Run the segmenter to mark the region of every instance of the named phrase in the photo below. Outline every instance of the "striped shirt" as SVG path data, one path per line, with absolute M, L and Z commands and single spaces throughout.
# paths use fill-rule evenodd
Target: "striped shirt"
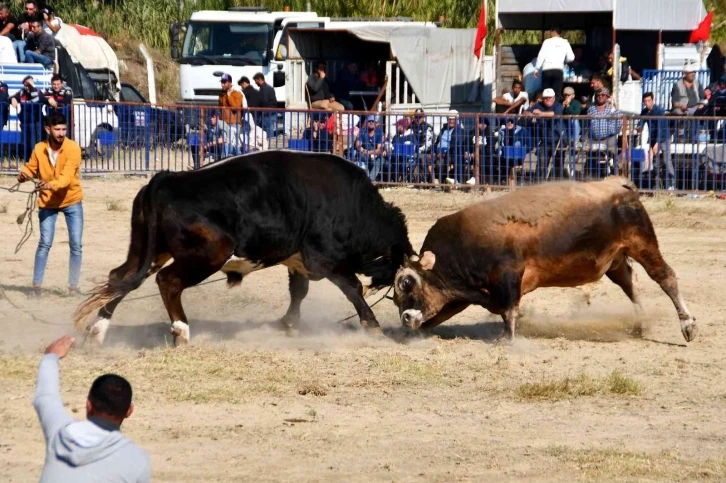
M 590 138 L 596 140 L 601 140 L 618 135 L 622 127 L 622 114 L 609 103 L 607 103 L 601 112 L 596 105 L 590 106 L 587 111 L 588 117 L 603 117 L 603 119 L 592 119 L 590 122 Z

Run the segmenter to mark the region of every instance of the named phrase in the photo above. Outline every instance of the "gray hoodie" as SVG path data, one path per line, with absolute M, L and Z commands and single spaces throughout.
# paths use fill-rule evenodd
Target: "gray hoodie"
M 145 451 L 126 438 L 112 422 L 96 419 L 81 421 L 76 420 L 64 407 L 60 394 L 58 355 L 48 354 L 42 358 L 38 372 L 34 402 L 34 406 L 39 418 L 47 444 L 44 468 L 40 479 L 40 483 L 59 483 L 63 482 L 86 483 L 144 483 L 151 481 L 151 469 L 150 460 Z

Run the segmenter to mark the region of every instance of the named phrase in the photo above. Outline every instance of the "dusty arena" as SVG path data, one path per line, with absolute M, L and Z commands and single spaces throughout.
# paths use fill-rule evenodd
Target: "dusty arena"
M 640 267 L 636 266 L 648 325 L 642 338 L 631 334 L 634 311 L 623 291 L 606 279 L 595 284 L 589 308 L 580 289 L 541 289 L 523 298 L 523 316 L 514 346 L 491 344 L 504 327 L 499 317 L 473 307 L 438 328 L 432 338 L 405 337 L 394 304 L 386 299 L 373 307 L 387 337 L 377 338 L 359 329 L 358 318 L 338 322 L 355 312 L 339 290 L 327 282 L 313 282 L 302 308 L 303 324 L 298 338 L 287 337 L 275 326 L 288 304 L 287 271 L 281 266 L 250 275 L 239 288 L 228 289 L 222 281 L 192 288 L 183 295 L 193 343 L 174 350 L 167 317 L 152 277 L 117 309 L 103 351 L 79 345 L 61 363 L 62 393 L 69 411 L 84 418 L 86 393 L 95 376 L 107 371 L 127 377 L 133 385 L 136 410 L 122 430 L 151 454 L 155 482 L 303 482 L 604 481 L 726 481 L 726 303 L 726 201 L 710 198 L 688 199 L 662 195 L 643 199 L 654 223 L 664 257 L 678 275 L 681 292 L 701 329 L 696 340 L 686 345 L 671 301 Z M 46 448 L 32 402 L 36 371 L 43 349 L 56 337 L 74 331 L 70 316 L 83 298 L 67 296 L 68 242 L 64 219 L 59 218 L 41 300 L 27 298 L 38 237 L 37 233 L 14 255 L 21 232 L 15 218 L 24 210 L 27 196 L 1 191 L 0 196 L 0 237 L 3 241 L 0 313 L 0 482 L 38 481 Z M 133 197 L 148 178 L 84 178 L 85 220 L 81 290 L 87 291 L 125 260 L 130 230 L 130 210 Z M 495 194 L 392 189 L 381 193 L 406 213 L 412 245 L 418 250 L 431 224 L 439 217 Z M 0 185 L 10 187 L 14 178 L 4 177 Z

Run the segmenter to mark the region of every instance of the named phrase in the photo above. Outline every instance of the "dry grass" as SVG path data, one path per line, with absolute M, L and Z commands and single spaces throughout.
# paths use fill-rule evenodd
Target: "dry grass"
M 127 211 L 126 201 L 119 199 L 111 199 L 113 200 L 106 199 L 106 207 L 107 211 L 115 211 L 120 212 Z
M 555 446 L 548 449 L 547 453 L 560 463 L 571 467 L 587 480 L 604 481 L 645 481 L 722 481 L 726 476 L 726 459 L 709 459 L 698 461 L 686 460 L 671 452 L 663 452 L 654 454 L 622 451 L 613 449 L 581 450 L 564 446 Z
M 7 202 L 5 203 L 0 204 L 0 214 L 4 214 L 8 213 L 8 206 L 9 204 Z
M 640 383 L 634 379 L 628 377 L 617 371 L 614 371 L 606 376 L 593 377 L 585 374 L 581 374 L 573 378 L 569 377 L 559 380 L 529 383 L 525 383 L 515 388 L 515 394 L 520 400 L 527 401 L 543 400 L 552 402 L 586 396 L 604 395 L 637 396 L 641 395 L 642 391 Z

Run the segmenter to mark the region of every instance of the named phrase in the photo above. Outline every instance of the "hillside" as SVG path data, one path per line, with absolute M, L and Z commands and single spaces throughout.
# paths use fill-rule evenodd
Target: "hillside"
M 179 3 L 175 0 L 59 0 L 53 3 L 59 16 L 66 22 L 87 25 L 105 36 L 117 52 L 124 65 L 121 75 L 124 81 L 134 83 L 143 94 L 147 95 L 147 81 L 145 63 L 137 48 L 140 42 L 144 43 L 151 52 L 155 63 L 158 102 L 172 102 L 178 99 L 178 65 L 171 60 L 169 54 L 169 23 L 188 17 L 193 9 L 226 9 L 235 5 L 254 5 L 263 4 L 273 9 L 282 10 L 286 4 L 293 10 L 305 10 L 307 0 L 279 0 L 251 1 L 227 0 L 198 0 L 194 2 L 182 2 L 183 10 L 179 10 Z M 396 16 L 412 17 L 417 20 L 437 20 L 442 16 L 446 27 L 465 28 L 475 28 L 478 22 L 481 0 L 401 0 L 393 2 L 385 0 L 371 0 L 364 2 L 310 0 L 311 8 L 322 15 L 333 16 L 389 17 Z M 706 7 L 715 9 L 711 39 L 712 43 L 726 44 L 726 0 L 705 0 Z M 539 36 L 536 32 L 504 32 L 501 40 L 505 43 L 538 42 Z M 491 53 L 493 43 L 495 0 L 488 0 L 488 27 L 489 35 L 486 41 L 486 53 Z

